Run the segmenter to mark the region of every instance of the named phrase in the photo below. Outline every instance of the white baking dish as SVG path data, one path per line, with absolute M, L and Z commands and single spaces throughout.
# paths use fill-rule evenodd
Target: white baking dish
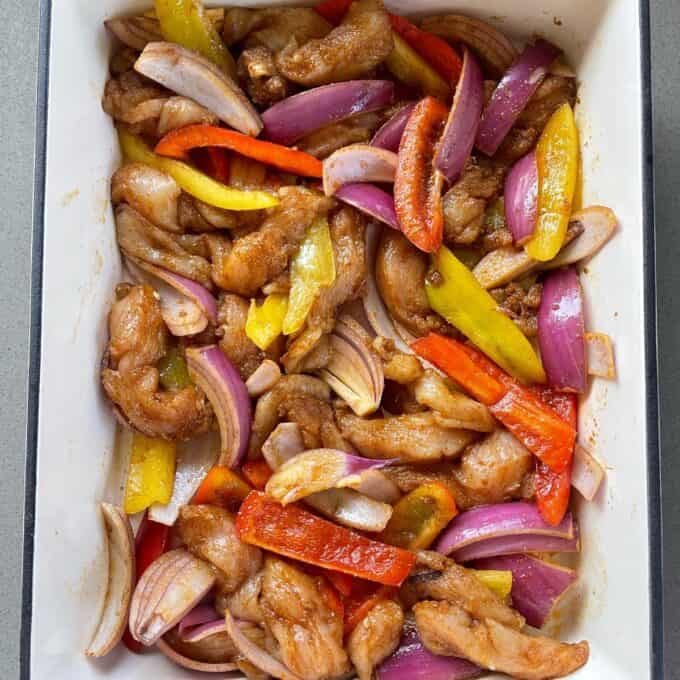
M 99 363 L 106 338 L 106 313 L 121 269 L 108 198 L 109 177 L 120 159 L 112 124 L 100 107 L 111 44 L 101 22 L 108 16 L 138 10 L 150 3 L 127 0 L 43 0 L 34 263 L 32 365 L 27 487 L 22 678 L 37 680 L 138 680 L 157 677 L 168 680 L 192 676 L 157 654 L 134 657 L 121 649 L 100 662 L 87 661 L 82 652 L 90 638 L 104 594 L 106 558 L 97 502 L 120 497 L 113 459 L 114 424 L 99 387 Z M 491 19 L 514 37 L 537 31 L 561 45 L 582 81 L 578 109 L 585 183 L 584 204 L 602 203 L 612 207 L 620 218 L 621 231 L 584 271 L 590 328 L 609 333 L 615 339 L 619 378 L 615 384 L 596 380 L 581 409 L 581 438 L 610 467 L 606 486 L 595 502 L 578 507 L 583 539 L 580 590 L 571 611 L 553 625 L 564 639 L 589 639 L 592 652 L 590 663 L 573 677 L 608 680 L 662 678 L 661 631 L 654 270 L 649 129 L 648 19 L 645 0 L 570 0 L 396 0 L 388 4 L 397 11 L 425 13 L 457 9 Z

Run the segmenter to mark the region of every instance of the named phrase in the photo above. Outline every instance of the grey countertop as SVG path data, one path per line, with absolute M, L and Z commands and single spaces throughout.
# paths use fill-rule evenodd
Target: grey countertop
M 0 665 L 3 680 L 18 679 L 18 641 L 19 637 L 26 394 L 29 310 L 29 265 L 37 56 L 38 0 L 0 0 L 0 148 L 3 154 L 0 169 L 0 204 L 3 216 L 0 234 L 2 285 L 0 296 L 0 391 L 5 395 L 0 412 Z M 656 192 L 657 256 L 659 304 L 659 333 L 661 392 L 662 450 L 666 640 L 666 678 L 680 679 L 680 539 L 680 496 L 676 486 L 680 481 L 680 419 L 675 416 L 680 395 L 680 293 L 680 270 L 676 260 L 680 255 L 680 230 L 677 223 L 680 216 L 680 51 L 676 32 L 680 26 L 680 0 L 651 0 Z

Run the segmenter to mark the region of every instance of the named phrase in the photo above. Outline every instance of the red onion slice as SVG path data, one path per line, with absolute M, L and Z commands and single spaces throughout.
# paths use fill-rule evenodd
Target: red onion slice
M 574 450 L 574 457 L 572 471 L 572 484 L 586 500 L 592 501 L 598 491 L 605 476 L 605 466 L 599 461 L 583 447 L 577 443 Z
M 415 101 L 407 104 L 402 107 L 385 122 L 377 131 L 371 141 L 371 145 L 377 147 L 385 149 L 396 153 L 409 117 L 415 105 Z
M 201 347 L 189 347 L 186 351 L 187 365 L 191 376 L 199 387 L 205 392 L 212 406 L 218 421 L 221 437 L 221 450 L 218 465 L 233 467 L 239 464 L 247 451 L 251 425 L 251 404 L 248 392 L 236 369 L 217 345 Z
M 353 80 L 314 88 L 285 99 L 275 104 L 262 114 L 265 137 L 277 143 L 289 145 L 310 133 L 329 124 L 359 113 L 370 112 L 390 105 L 394 99 L 394 85 L 391 81 L 381 80 Z
M 468 49 L 464 47 L 463 65 L 451 108 L 434 161 L 436 167 L 446 178 L 451 183 L 457 179 L 470 155 L 475 142 L 484 100 L 482 71 L 477 62 Z
M 559 601 L 570 587 L 577 581 L 577 575 L 574 570 L 527 555 L 516 554 L 487 558 L 476 561 L 473 565 L 475 569 L 512 571 L 512 587 L 511 594 L 513 607 L 525 617 L 527 623 L 536 628 L 542 627 Z
M 514 164 L 507 176 L 504 188 L 504 203 L 506 223 L 513 236 L 515 245 L 521 245 L 531 238 L 535 228 L 537 209 L 538 183 L 538 174 L 535 151 L 531 151 Z
M 576 524 L 574 524 L 575 531 L 574 537 L 570 538 L 532 534 L 527 534 L 490 538 L 485 541 L 469 545 L 450 554 L 458 562 L 463 563 L 482 558 L 519 553 L 538 553 L 542 552 L 555 553 L 574 553 L 580 551 L 580 542 Z
M 177 651 L 167 642 L 162 638 L 157 641 L 156 646 L 166 657 L 178 665 L 184 668 L 195 671 L 210 673 L 227 673 L 239 670 L 237 665 L 231 662 L 215 663 L 197 661 L 181 654 Z
M 510 552 L 549 551 L 548 548 L 534 547 L 542 542 L 554 544 L 548 539 L 558 539 L 564 544 L 577 538 L 576 527 L 571 513 L 567 513 L 561 523 L 556 528 L 547 524 L 534 504 L 521 501 L 481 506 L 460 514 L 453 519 L 439 539 L 435 549 L 439 552 L 447 555 L 451 554 L 457 561 L 463 561 L 479 557 Z M 493 552 L 489 553 L 484 544 L 495 541 L 493 545 L 504 551 L 503 553 Z M 515 545 L 519 546 L 512 550 L 507 547 Z
M 217 619 L 222 625 L 224 622 L 223 618 L 217 613 L 213 604 L 206 604 L 204 603 L 197 606 L 192 610 L 179 622 L 178 629 L 178 633 L 181 638 L 185 640 L 187 639 L 186 635 L 190 633 L 192 629 L 208 623 L 214 623 Z
M 457 657 L 436 655 L 425 648 L 418 634 L 417 628 L 411 619 L 407 619 L 399 646 L 393 653 L 378 666 L 375 673 L 377 680 L 466 680 L 477 677 L 484 671 L 469 661 Z
M 363 183 L 345 184 L 336 192 L 335 196 L 344 202 L 375 218 L 396 230 L 400 229 L 394 205 L 393 197 L 381 189 L 371 184 Z
M 518 59 L 506 72 L 496 88 L 483 113 L 477 134 L 476 145 L 486 155 L 491 156 L 495 153 L 531 97 L 542 82 L 551 64 L 560 54 L 561 50 L 545 40 L 539 39 L 532 45 L 527 46 Z
M 583 393 L 586 387 L 585 330 L 582 293 L 578 275 L 573 268 L 564 268 L 550 273 L 545 277 L 538 315 L 538 339 L 542 360 L 550 385 L 558 389 Z
M 393 183 L 397 164 L 397 153 L 365 144 L 352 144 L 336 151 L 323 161 L 323 187 L 325 195 L 332 196 L 343 185 L 360 182 L 386 182 Z

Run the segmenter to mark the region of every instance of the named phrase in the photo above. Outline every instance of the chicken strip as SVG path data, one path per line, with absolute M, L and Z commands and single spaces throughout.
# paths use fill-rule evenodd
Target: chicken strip
M 235 241 L 227 255 L 222 259 L 219 271 L 213 271 L 213 278 L 218 285 L 225 290 L 249 297 L 254 296 L 263 285 L 279 276 L 286 268 L 304 238 L 307 229 L 317 217 L 325 215 L 333 205 L 333 201 L 319 193 L 303 187 L 283 187 L 280 191 L 281 204 L 274 208 L 258 230 Z
M 186 439 L 207 429 L 211 418 L 211 412 L 204 394 L 194 385 L 175 391 L 161 391 L 159 385 L 159 370 L 154 366 L 165 353 L 167 346 L 167 332 L 161 315 L 159 299 L 151 287 L 145 285 L 123 287 L 121 298 L 113 305 L 109 318 L 110 339 L 107 354 L 108 366 L 102 369 L 101 378 L 104 389 L 109 397 L 132 427 L 146 436 L 174 440 Z
M 178 200 L 181 194 L 181 190 L 173 178 L 161 171 L 140 163 L 130 163 L 119 168 L 111 178 L 111 199 L 113 204 L 126 203 L 154 225 L 168 231 L 177 232 L 181 231 L 178 221 Z
M 401 491 L 407 493 L 421 484 L 434 481 L 444 484 L 451 492 L 459 509 L 466 510 L 479 505 L 498 503 L 531 496 L 531 480 L 534 467 L 534 457 L 515 437 L 505 430 L 497 430 L 467 448 L 455 463 L 445 462 L 417 466 L 407 465 L 390 466 L 383 471 L 399 486 Z
M 380 113 L 369 112 L 356 115 L 335 123 L 322 127 L 299 140 L 295 145 L 301 150 L 320 159 L 324 159 L 340 148 L 355 143 L 369 142 L 375 132 L 383 121 L 383 117 Z
M 268 107 L 290 95 L 292 89 L 289 82 L 280 74 L 276 65 L 274 55 L 270 49 L 262 46 L 245 49 L 240 55 L 237 62 L 237 69 L 239 81 L 253 102 L 263 107 Z
M 219 229 L 237 229 L 245 227 L 256 228 L 262 220 L 262 211 L 234 211 L 221 209 L 205 203 L 183 192 L 178 199 L 178 221 L 183 230 L 197 233 L 212 232 Z
M 387 418 L 365 419 L 354 415 L 343 408 L 337 408 L 336 418 L 341 434 L 365 456 L 380 459 L 399 458 L 405 461 L 416 462 L 430 462 L 455 456 L 477 436 L 473 431 L 443 427 L 437 423 L 437 416 L 431 412 L 401 415 Z
M 117 238 L 120 248 L 126 256 L 132 257 L 169 270 L 193 280 L 211 289 L 210 263 L 204 258 L 190 253 L 168 232 L 154 225 L 128 204 L 123 203 L 116 208 L 115 213 Z
M 353 630 L 347 641 L 347 651 L 356 670 L 359 680 L 371 680 L 374 668 L 394 651 L 399 644 L 404 622 L 404 614 L 401 606 L 393 600 L 385 600 L 377 603 Z
M 425 601 L 415 605 L 414 610 L 417 628 L 424 645 L 434 654 L 463 657 L 484 668 L 508 674 L 512 677 L 527 680 L 545 680 L 567 676 L 585 664 L 589 656 L 589 645 L 584 641 L 573 644 L 559 642 L 549 638 L 529 636 L 503 625 L 492 619 L 478 620 L 469 615 L 458 605 L 448 602 Z
M 381 0 L 356 0 L 350 7 L 341 24 L 323 38 L 310 40 L 302 45 L 294 36 L 288 44 L 277 56 L 277 65 L 281 73 L 291 81 L 310 87 L 356 78 L 369 72 L 380 64 L 390 53 L 393 47 L 392 33 L 388 15 Z
M 218 612 L 223 615 L 225 610 L 229 610 L 236 619 L 259 624 L 264 622 L 263 616 L 259 601 L 262 586 L 263 572 L 259 572 L 249 577 L 233 592 L 219 588 L 216 595 L 215 606 Z
M 427 599 L 442 600 L 456 604 L 472 616 L 480 620 L 493 619 L 511 628 L 519 630 L 524 626 L 524 618 L 517 612 L 508 606 L 499 596 L 480 581 L 474 572 L 437 553 L 422 550 L 417 557 L 420 564 L 426 564 L 430 569 L 411 575 L 406 584 L 419 600 Z
M 224 594 L 233 592 L 250 577 L 260 570 L 262 563 L 262 554 L 259 548 L 242 543 L 237 536 L 234 518 L 230 513 L 220 507 L 207 505 L 184 505 L 180 511 L 177 526 L 181 539 L 192 553 L 209 562 L 217 568 L 219 589 Z
M 281 657 L 285 665 L 304 680 L 319 680 L 338 677 L 349 669 L 348 657 L 343 647 L 343 616 L 334 608 L 321 584 L 320 580 L 304 573 L 291 564 L 273 557 L 266 557 L 261 597 L 261 606 L 267 626 L 279 644 Z
M 452 329 L 443 318 L 431 310 L 425 290 L 425 277 L 429 266 L 427 255 L 419 251 L 400 233 L 391 229 L 384 229 L 376 257 L 375 268 L 376 281 L 381 297 L 393 319 L 400 323 L 409 331 L 419 337 L 433 331 L 450 334 Z
M 366 273 L 364 236 L 365 220 L 359 212 L 349 206 L 345 206 L 336 211 L 330 218 L 330 233 L 333 246 L 336 274 L 335 282 L 321 290 L 308 315 L 303 330 L 291 343 L 282 361 L 288 373 L 311 369 L 309 364 L 303 365 L 304 360 L 318 345 L 322 338 L 333 330 L 337 309 L 345 303 L 358 298 L 364 285 Z M 312 368 L 319 368 L 327 362 L 324 362 Z
M 294 422 L 299 426 L 305 449 L 324 447 L 350 450 L 336 426 L 330 402 L 330 389 L 322 380 L 306 375 L 295 374 L 282 377 L 272 389 L 259 398 L 254 412 L 249 449 L 249 458 L 260 458 L 262 446 L 279 422 L 286 421 Z

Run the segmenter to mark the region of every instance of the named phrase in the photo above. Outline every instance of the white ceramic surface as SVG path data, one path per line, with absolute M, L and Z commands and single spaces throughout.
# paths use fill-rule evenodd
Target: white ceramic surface
M 102 528 L 96 508 L 99 500 L 119 500 L 121 492 L 113 455 L 114 424 L 99 387 L 98 368 L 106 337 L 106 313 L 121 271 L 108 195 L 108 180 L 120 157 L 112 125 L 100 106 L 111 42 L 101 23 L 105 17 L 149 6 L 127 0 L 54 0 L 52 11 L 45 223 L 41 376 L 30 677 L 36 680 L 140 680 L 158 676 L 168 680 L 196 676 L 172 665 L 158 654 L 133 657 L 121 649 L 100 662 L 87 661 L 82 652 L 91 637 L 104 594 L 105 571 Z M 574 678 L 616 680 L 649 678 L 649 595 L 643 289 L 642 119 L 638 1 L 634 0 L 399 0 L 387 3 L 396 11 L 425 13 L 457 9 L 490 19 L 515 38 L 537 31 L 562 45 L 581 82 L 578 110 L 585 183 L 584 204 L 601 203 L 611 206 L 620 218 L 621 230 L 584 272 L 589 328 L 609 333 L 615 341 L 619 378 L 615 384 L 596 380 L 581 410 L 582 441 L 610 466 L 606 485 L 594 503 L 578 505 L 584 548 L 580 561 L 581 587 L 570 611 L 553 623 L 564 639 L 589 639 L 592 659 Z

